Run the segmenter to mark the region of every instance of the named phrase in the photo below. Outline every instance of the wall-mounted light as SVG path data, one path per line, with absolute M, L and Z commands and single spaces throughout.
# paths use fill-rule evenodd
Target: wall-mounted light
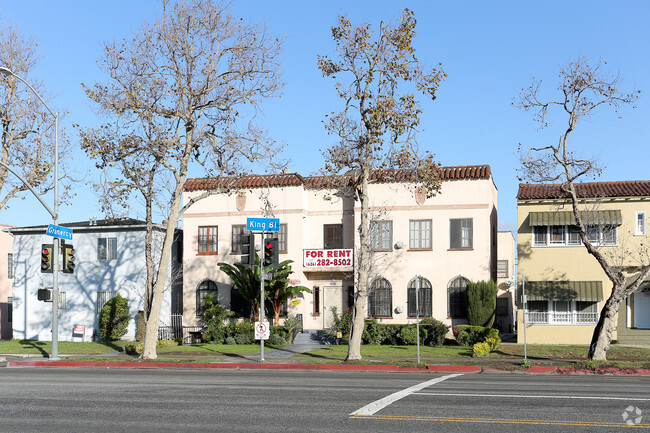
M 403 247 L 403 243 L 400 241 L 398 241 L 395 245 L 395 249 L 402 249 Z

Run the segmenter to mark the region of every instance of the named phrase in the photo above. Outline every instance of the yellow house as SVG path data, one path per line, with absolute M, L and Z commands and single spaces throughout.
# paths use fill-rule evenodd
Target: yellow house
M 520 308 L 517 315 L 518 341 L 523 342 L 525 327 L 527 343 L 552 344 L 589 344 L 603 304 L 610 295 L 612 285 L 593 256 L 589 255 L 579 237 L 573 216 L 570 201 L 559 185 L 540 185 L 520 184 L 518 195 L 518 269 L 519 295 L 526 294 L 525 310 L 520 295 L 517 300 Z M 646 216 L 650 214 L 650 181 L 628 181 L 624 182 L 601 182 L 576 184 L 576 191 L 582 202 L 582 217 L 588 227 L 588 236 L 613 265 L 627 267 L 638 265 L 648 244 Z M 650 282 L 630 296 L 620 310 L 614 339 L 620 343 L 637 344 L 650 344 Z

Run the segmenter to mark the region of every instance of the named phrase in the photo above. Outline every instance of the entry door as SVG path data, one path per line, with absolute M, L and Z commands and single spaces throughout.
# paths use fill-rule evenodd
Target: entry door
M 646 329 L 650 329 L 650 292 L 642 291 L 634 294 L 634 324 L 635 328 Z
M 329 287 L 325 286 L 323 295 L 324 313 L 324 319 L 323 328 L 328 329 L 334 325 L 334 316 L 331 308 L 336 308 L 337 314 L 341 316 L 343 308 L 343 292 L 342 287 Z

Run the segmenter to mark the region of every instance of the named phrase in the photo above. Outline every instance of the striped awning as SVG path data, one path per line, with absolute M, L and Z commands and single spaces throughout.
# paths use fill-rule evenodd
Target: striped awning
M 559 301 L 563 300 L 586 301 L 597 302 L 603 300 L 602 281 L 525 281 L 525 292 L 528 301 L 544 301 L 555 300 Z
M 535 226 L 573 225 L 575 225 L 575 219 L 572 211 L 558 211 L 556 212 L 530 212 L 529 217 L 529 226 Z M 599 211 L 580 211 L 580 216 L 584 224 L 588 226 L 620 226 L 622 223 L 621 210 L 601 210 Z

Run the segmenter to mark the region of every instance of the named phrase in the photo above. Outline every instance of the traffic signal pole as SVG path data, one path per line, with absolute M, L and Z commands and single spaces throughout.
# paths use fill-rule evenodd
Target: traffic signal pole
M 264 304 L 264 267 L 264 256 L 261 257 L 260 264 L 260 308 L 259 319 L 261 323 L 265 323 Z M 264 340 L 262 337 L 260 340 L 260 362 L 264 362 Z M 261 241 L 260 245 L 263 245 L 264 241 L 265 233 L 263 230 L 261 236 Z M 261 248 L 262 252 L 263 255 L 263 248 Z

